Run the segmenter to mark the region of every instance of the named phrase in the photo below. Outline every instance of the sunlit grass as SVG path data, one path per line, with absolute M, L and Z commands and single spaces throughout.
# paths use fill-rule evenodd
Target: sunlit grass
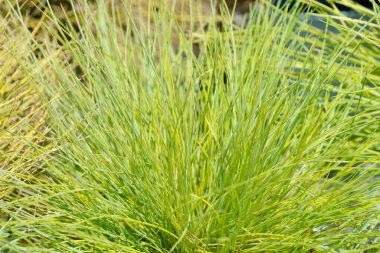
M 264 252 L 332 252 L 340 250 L 350 252 L 376 251 L 379 247 L 379 157 L 380 123 L 378 58 L 375 54 L 378 47 L 378 8 L 368 22 L 348 20 L 344 27 L 334 19 L 327 17 L 329 24 L 339 29 L 340 33 L 317 29 L 299 19 L 297 11 L 283 12 L 268 4 L 264 7 L 253 10 L 245 29 L 235 28 L 227 20 L 222 31 L 211 24 L 206 32 L 197 31 L 197 40 L 201 44 L 199 57 L 195 57 L 187 34 L 181 34 L 178 52 L 170 44 L 172 32 L 182 30 L 179 24 L 158 13 L 155 32 L 149 36 L 136 32 L 133 25 L 122 31 L 118 23 L 126 21 L 112 17 L 101 4 L 96 13 L 85 10 L 77 14 L 79 19 L 87 21 L 78 28 L 58 25 L 52 33 L 62 46 L 54 47 L 30 40 L 29 46 L 40 51 L 40 56 L 30 57 L 30 63 L 20 57 L 28 83 L 35 89 L 44 88 L 39 100 L 46 102 L 47 118 L 44 124 L 50 128 L 49 148 L 28 144 L 35 149 L 24 156 L 31 160 L 37 155 L 44 160 L 39 169 L 44 170 L 44 176 L 32 176 L 32 182 L 10 183 L 6 187 L 20 187 L 29 193 L 25 196 L 13 197 L 0 206 L 11 218 L 0 222 L 0 244 L 12 252 Z
M 23 29 L 8 14 L 0 18 L 0 134 L 0 220 L 2 225 L 0 227 L 0 243 L 3 247 L 7 222 L 13 220 L 13 214 L 17 213 L 17 205 L 9 201 L 21 199 L 31 191 L 21 186 L 27 183 L 33 182 L 41 169 L 42 153 L 36 151 L 36 146 L 41 147 L 46 146 L 46 115 L 39 98 L 38 91 L 42 88 L 35 85 L 34 81 L 23 69 L 19 59 L 26 59 L 29 54 L 28 45 L 22 35 Z M 33 33 L 37 32 L 37 28 L 31 32 Z

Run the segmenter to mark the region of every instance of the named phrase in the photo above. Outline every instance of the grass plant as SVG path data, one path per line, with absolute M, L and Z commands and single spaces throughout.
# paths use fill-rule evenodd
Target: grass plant
M 285 11 L 266 2 L 251 11 L 246 28 L 235 28 L 225 13 L 223 28 L 210 24 L 207 31 L 198 31 L 191 37 L 183 31 L 181 25 L 162 12 L 154 15 L 156 28 L 144 33 L 133 24 L 128 4 L 124 5 L 125 17 L 118 15 L 102 1 L 98 1 L 96 12 L 86 4 L 75 15 L 79 28 L 54 16 L 54 12 L 47 13 L 47 19 L 55 25 L 51 32 L 57 46 L 42 43 L 26 30 L 27 46 L 41 55 L 29 54 L 29 59 L 18 58 L 27 82 L 39 91 L 39 98 L 46 111 L 45 127 L 49 130 L 49 146 L 27 144 L 28 152 L 22 155 L 21 168 L 38 157 L 42 159 L 39 168 L 43 173 L 28 175 L 32 180 L 9 180 L 2 189 L 23 189 L 27 194 L 1 201 L 0 210 L 10 217 L 0 223 L 0 250 L 10 252 L 376 252 L 380 247 L 379 217 L 380 93 L 379 56 L 379 9 L 365 10 L 370 18 L 359 20 L 348 19 L 338 12 L 331 14 L 331 9 L 321 9 L 319 13 L 305 15 L 301 21 L 297 8 Z M 314 28 L 308 21 L 310 15 L 321 15 L 329 25 L 340 32 Z M 180 35 L 178 52 L 170 44 L 174 31 Z M 196 41 L 201 44 L 198 57 L 193 54 L 192 43 Z M 6 160 L 23 148 L 16 147 L 4 155 Z M 4 104 L 16 105 L 15 101 L 8 99 Z M 19 164 L 11 164 L 11 170 L 18 168 Z M 123 31 L 121 24 L 130 23 Z

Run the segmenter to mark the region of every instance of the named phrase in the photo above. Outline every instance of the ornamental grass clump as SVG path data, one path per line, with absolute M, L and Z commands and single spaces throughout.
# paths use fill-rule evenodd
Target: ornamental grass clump
M 30 155 L 40 154 L 42 171 L 32 179 L 7 185 L 27 190 L 28 194 L 2 203 L 1 209 L 12 217 L 0 223 L 0 249 L 10 252 L 334 252 L 375 252 L 380 247 L 379 234 L 379 154 L 380 150 L 379 59 L 376 55 L 380 41 L 375 28 L 379 28 L 379 9 L 374 8 L 372 17 L 360 21 L 339 19 L 328 14 L 329 10 L 321 10 L 320 14 L 306 14 L 301 21 L 297 7 L 286 12 L 266 2 L 252 10 L 244 28 L 234 27 L 231 16 L 225 14 L 222 26 L 216 25 L 211 17 L 206 31 L 182 31 L 181 24 L 160 13 L 154 15 L 156 29 L 139 30 L 128 6 L 124 5 L 125 17 L 117 15 L 100 0 L 94 13 L 84 5 L 82 11 L 75 14 L 79 28 L 67 22 L 63 24 L 51 13 L 46 14 L 50 22 L 55 22 L 55 30 L 50 30 L 58 45 L 54 47 L 35 40 L 27 33 L 30 49 L 39 51 L 27 60 L 20 60 L 31 84 L 44 90 L 39 93 L 47 115 L 44 125 L 49 129 L 49 148 L 35 145 Z M 322 15 L 334 31 L 318 29 L 309 23 L 310 15 Z M 178 49 L 172 46 L 171 39 L 174 35 L 178 39 Z M 194 55 L 192 45 L 199 43 L 199 55 Z M 125 20 L 131 24 L 124 28 Z

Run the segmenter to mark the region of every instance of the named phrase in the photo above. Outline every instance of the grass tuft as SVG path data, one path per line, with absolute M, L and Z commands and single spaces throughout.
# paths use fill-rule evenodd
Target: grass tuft
M 43 175 L 29 175 L 33 180 L 14 185 L 28 192 L 25 196 L 11 198 L 1 202 L 0 210 L 7 212 L 12 218 L 0 222 L 0 249 L 12 252 L 340 252 L 375 252 L 380 247 L 379 234 L 379 150 L 380 130 L 378 51 L 379 9 L 365 11 L 362 20 L 347 19 L 340 13 L 331 14 L 329 9 L 303 15 L 303 20 L 297 8 L 285 11 L 265 2 L 251 11 L 245 28 L 236 28 L 226 16 L 221 30 L 211 23 L 207 31 L 191 30 L 185 33 L 180 24 L 160 13 L 154 15 L 156 28 L 145 34 L 135 24 L 123 29 L 126 20 L 131 24 L 136 20 L 128 6 L 124 4 L 124 20 L 107 8 L 104 1 L 98 1 L 98 8 L 85 4 L 75 15 L 77 27 L 47 12 L 47 17 L 55 26 L 49 31 L 56 40 L 56 46 L 30 38 L 27 44 L 32 50 L 38 49 L 40 55 L 30 54 L 29 60 L 19 57 L 28 81 L 34 89 L 42 89 L 39 99 L 46 109 L 45 126 L 50 130 L 49 147 L 29 144 L 34 150 L 24 155 L 29 159 L 42 156 Z M 313 16 L 322 16 L 331 29 L 320 29 L 309 23 Z M 199 42 L 199 56 L 194 55 L 192 45 L 194 41 Z M 178 49 L 171 45 L 172 37 L 178 38 Z

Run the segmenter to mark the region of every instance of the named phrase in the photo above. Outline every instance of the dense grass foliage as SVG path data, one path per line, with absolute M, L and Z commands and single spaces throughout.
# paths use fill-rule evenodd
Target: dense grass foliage
M 42 87 L 36 86 L 34 82 L 23 69 L 21 61 L 26 60 L 29 54 L 28 45 L 22 35 L 23 30 L 14 19 L 7 17 L 0 17 L 0 221 L 2 225 L 0 227 L 0 246 L 5 245 L 4 241 L 6 234 L 4 225 L 7 221 L 14 220 L 12 216 L 16 213 L 19 206 L 15 203 L 27 195 L 30 191 L 22 186 L 26 182 L 32 182 L 41 169 L 42 156 L 45 152 L 36 152 L 36 146 L 41 147 L 46 146 L 46 115 L 39 98 L 38 92 Z M 35 28 L 32 33 L 37 33 L 38 28 Z
M 44 121 L 45 129 L 49 129 L 48 146 L 27 142 L 26 160 L 12 166 L 28 169 L 26 163 L 38 157 L 40 173 L 29 175 L 27 179 L 1 181 L 9 189 L 22 189 L 26 194 L 11 195 L 0 202 L 0 210 L 8 215 L 0 222 L 0 249 L 11 252 L 330 252 L 376 252 L 379 247 L 379 199 L 380 109 L 379 36 L 379 9 L 361 11 L 370 19 L 352 20 L 326 8 L 315 14 L 305 14 L 301 20 L 297 9 L 283 11 L 267 3 L 253 9 L 245 29 L 233 27 L 226 15 L 222 27 L 210 24 L 205 32 L 197 31 L 192 38 L 182 32 L 181 25 L 157 12 L 153 35 L 138 31 L 131 21 L 131 12 L 125 4 L 126 17 L 116 16 L 99 0 L 96 12 L 85 5 L 74 15 L 82 26 L 70 26 L 70 22 L 63 23 L 51 13 L 46 18 L 56 25 L 51 36 L 57 40 L 56 46 L 36 40 L 26 29 L 27 46 L 33 51 L 28 60 L 18 56 L 18 61 L 28 83 L 37 91 L 47 117 Z M 334 30 L 320 30 L 309 24 L 310 15 L 321 16 Z M 174 31 L 179 34 L 179 50 L 175 51 L 170 42 Z M 200 52 L 197 58 L 193 53 L 193 41 L 199 42 Z M 21 149 L 16 147 L 5 157 L 10 157 Z M 0 105 L 15 104 L 12 100 L 7 100 Z

